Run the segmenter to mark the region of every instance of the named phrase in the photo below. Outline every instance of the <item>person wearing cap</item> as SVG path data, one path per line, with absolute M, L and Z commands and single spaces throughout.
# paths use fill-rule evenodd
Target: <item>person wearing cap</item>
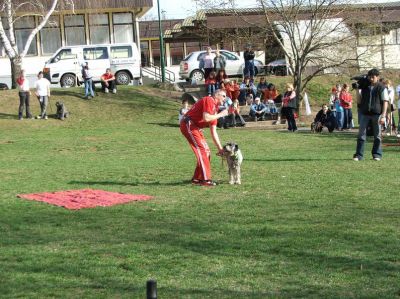
M 267 111 L 267 106 L 266 106 L 260 101 L 260 97 L 256 97 L 253 104 L 251 105 L 249 114 L 251 118 L 253 118 L 254 121 L 263 120 L 264 120 L 265 114 Z
M 370 122 L 371 124 L 374 137 L 373 146 L 371 151 L 373 160 L 378 161 L 382 160 L 381 129 L 381 125 L 385 124 L 387 110 L 389 99 L 388 92 L 384 85 L 379 80 L 380 72 L 376 69 L 371 69 L 367 75 L 369 82 L 369 86 L 362 86 L 362 88 L 356 92 L 356 96 L 359 112 L 359 130 L 357 140 L 356 152 L 353 156 L 353 161 L 358 161 L 364 159 L 364 149 L 367 136 L 367 128 Z

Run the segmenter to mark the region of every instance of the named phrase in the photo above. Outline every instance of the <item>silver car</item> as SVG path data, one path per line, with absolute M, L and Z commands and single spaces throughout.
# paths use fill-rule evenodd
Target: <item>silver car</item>
M 186 81 L 193 80 L 200 81 L 204 79 L 204 71 L 199 68 L 200 62 L 206 54 L 206 51 L 195 51 L 197 52 L 192 52 L 186 56 L 184 60 L 181 61 L 179 74 L 181 79 L 188 80 Z M 244 58 L 243 58 L 232 52 L 224 50 L 220 50 L 220 54 L 224 56 L 226 61 L 225 70 L 228 76 L 242 76 L 244 67 Z M 255 68 L 255 75 L 264 73 L 264 66 L 262 62 L 258 60 L 254 60 Z M 214 53 L 216 51 L 211 51 Z

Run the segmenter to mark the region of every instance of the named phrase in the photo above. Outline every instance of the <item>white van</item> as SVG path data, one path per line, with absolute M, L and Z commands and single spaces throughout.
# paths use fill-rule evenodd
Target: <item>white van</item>
M 83 65 L 87 62 L 94 82 L 100 82 L 101 75 L 105 73 L 106 69 L 110 68 L 115 75 L 117 84 L 124 85 L 128 84 L 133 80 L 139 80 L 141 76 L 141 64 L 139 51 L 135 43 L 127 43 L 123 44 L 107 44 L 87 45 L 69 46 L 61 47 L 45 64 L 43 71 L 45 76 L 50 82 L 55 84 L 59 83 L 63 87 L 74 87 L 78 81 L 83 82 L 81 70 Z

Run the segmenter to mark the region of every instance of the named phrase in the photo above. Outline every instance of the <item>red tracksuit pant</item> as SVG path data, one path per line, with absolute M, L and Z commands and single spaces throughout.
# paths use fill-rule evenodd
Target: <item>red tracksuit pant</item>
M 190 120 L 183 119 L 180 123 L 180 129 L 182 133 L 188 141 L 197 159 L 197 163 L 194 174 L 192 180 L 211 180 L 211 171 L 210 158 L 211 160 L 210 150 L 204 137 L 202 130 L 195 126 L 193 124 Z

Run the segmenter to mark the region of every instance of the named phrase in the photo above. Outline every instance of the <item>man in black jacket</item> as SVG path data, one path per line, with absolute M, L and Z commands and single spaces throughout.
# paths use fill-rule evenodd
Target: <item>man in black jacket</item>
M 246 46 L 246 50 L 244 53 L 244 59 L 245 63 L 244 72 L 244 77 L 249 76 L 252 81 L 253 81 L 255 73 L 254 66 L 254 62 L 255 54 L 250 45 L 248 45 Z
M 368 73 L 367 78 L 369 82 L 368 86 L 360 86 L 360 90 L 356 91 L 356 95 L 359 111 L 360 109 L 359 118 L 359 130 L 357 142 L 356 152 L 353 157 L 353 161 L 358 161 L 363 159 L 364 149 L 367 133 L 366 133 L 369 122 L 371 122 L 374 139 L 372 150 L 372 156 L 374 161 L 380 161 L 382 157 L 381 136 L 381 125 L 384 125 L 385 121 L 389 98 L 387 90 L 384 85 L 379 82 L 379 78 L 380 72 L 376 69 L 371 69 Z

